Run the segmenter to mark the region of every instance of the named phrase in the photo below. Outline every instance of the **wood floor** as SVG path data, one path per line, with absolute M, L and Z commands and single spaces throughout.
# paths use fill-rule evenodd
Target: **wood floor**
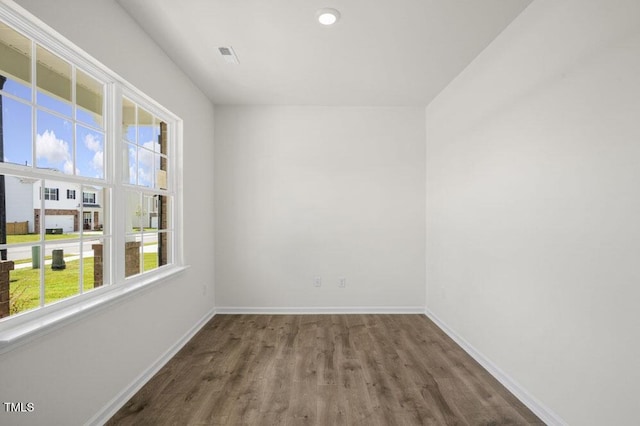
M 404 425 L 522 425 L 544 424 L 428 319 L 421 315 L 217 315 L 106 424 L 113 425 Z

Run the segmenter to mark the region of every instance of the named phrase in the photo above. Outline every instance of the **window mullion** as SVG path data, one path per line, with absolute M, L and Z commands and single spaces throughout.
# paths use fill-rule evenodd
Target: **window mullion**
M 31 117 L 31 125 L 32 161 L 31 165 L 33 168 L 36 164 L 36 151 L 37 129 L 37 117 L 36 98 L 37 94 L 36 73 L 37 69 L 36 48 L 36 42 L 32 40 L 31 45 Z
M 108 162 L 107 172 L 109 181 L 114 183 L 110 207 L 111 217 L 110 224 L 112 228 L 109 233 L 112 237 L 110 247 L 111 262 L 112 282 L 123 282 L 125 275 L 125 255 L 124 250 L 117 250 L 116 248 L 125 246 L 125 221 L 126 199 L 122 181 L 124 174 L 125 161 L 117 161 L 122 155 L 127 153 L 123 146 L 122 105 L 122 91 L 120 85 L 112 84 L 107 88 L 109 95 L 107 99 L 108 103 L 107 107 L 109 112 L 106 125 L 110 131 L 107 137 L 109 139 Z
M 172 196 L 173 200 L 170 207 L 173 233 L 172 233 L 174 240 L 170 246 L 173 251 L 173 262 L 179 264 L 183 264 L 184 260 L 184 252 L 181 240 L 183 233 L 183 181 L 177 177 L 183 175 L 183 148 L 181 143 L 176 143 L 182 134 L 182 121 L 177 120 L 168 127 L 168 137 L 175 143 L 170 143 L 167 150 L 168 156 L 168 164 L 173 173 L 170 173 L 169 190 Z
M 40 285 L 40 308 L 45 305 L 45 255 L 46 250 L 45 237 L 45 195 L 44 195 L 46 184 L 46 180 L 41 178 L 39 191 L 40 195 L 39 199 L 40 203 L 40 211 L 38 221 L 40 240 L 40 251 L 39 255 L 40 259 L 40 267 L 39 271 Z
M 85 257 L 84 252 L 85 239 L 84 230 L 84 203 L 79 203 L 79 210 L 78 225 L 80 234 L 79 251 L 79 265 L 78 294 L 82 294 L 84 291 L 84 261 Z M 84 192 L 84 185 L 80 185 L 80 190 Z M 74 113 L 75 116 L 75 110 Z
M 73 64 L 71 64 L 71 88 L 72 110 L 72 115 L 71 119 L 72 127 L 72 139 L 73 143 L 71 148 L 72 154 L 73 175 L 77 175 L 76 170 L 78 169 L 77 160 L 77 115 L 76 108 L 77 110 L 76 87 L 76 66 Z

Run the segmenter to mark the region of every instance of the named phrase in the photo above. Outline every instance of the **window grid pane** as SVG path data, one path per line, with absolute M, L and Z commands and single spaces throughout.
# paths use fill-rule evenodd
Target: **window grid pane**
M 5 86 L 0 88 L 5 92 L 29 101 L 31 100 L 31 87 L 32 77 L 31 72 L 32 56 L 32 41 L 0 21 L 0 77 L 1 84 Z

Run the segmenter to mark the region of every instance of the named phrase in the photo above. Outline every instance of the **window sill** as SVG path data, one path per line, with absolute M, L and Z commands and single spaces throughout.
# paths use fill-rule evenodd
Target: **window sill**
M 23 321 L 0 332 L 0 354 L 8 352 L 37 338 L 95 313 L 114 304 L 148 289 L 155 288 L 154 284 L 165 282 L 186 270 L 190 266 L 178 266 L 169 268 L 165 271 L 159 271 L 148 277 L 143 277 L 139 280 L 130 284 L 105 287 L 104 291 L 82 297 L 77 302 L 59 307 L 48 312 L 38 315 L 35 310 L 33 317 L 28 319 L 29 313 Z

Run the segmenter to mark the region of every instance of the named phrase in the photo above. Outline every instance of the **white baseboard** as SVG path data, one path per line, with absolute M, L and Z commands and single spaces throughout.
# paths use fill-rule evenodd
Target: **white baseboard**
M 103 425 L 136 393 L 193 337 L 216 313 L 216 309 L 212 309 L 206 314 L 171 347 L 131 383 L 89 420 L 84 425 Z
M 564 420 L 534 397 L 524 388 L 468 342 L 449 327 L 432 312 L 427 309 L 424 313 L 430 319 L 444 332 L 504 386 L 545 423 L 550 426 L 565 426 L 568 424 Z
M 372 314 L 424 314 L 425 311 L 423 306 L 378 307 L 228 307 L 218 307 L 215 308 L 217 314 L 270 314 L 274 315 L 281 314 Z

